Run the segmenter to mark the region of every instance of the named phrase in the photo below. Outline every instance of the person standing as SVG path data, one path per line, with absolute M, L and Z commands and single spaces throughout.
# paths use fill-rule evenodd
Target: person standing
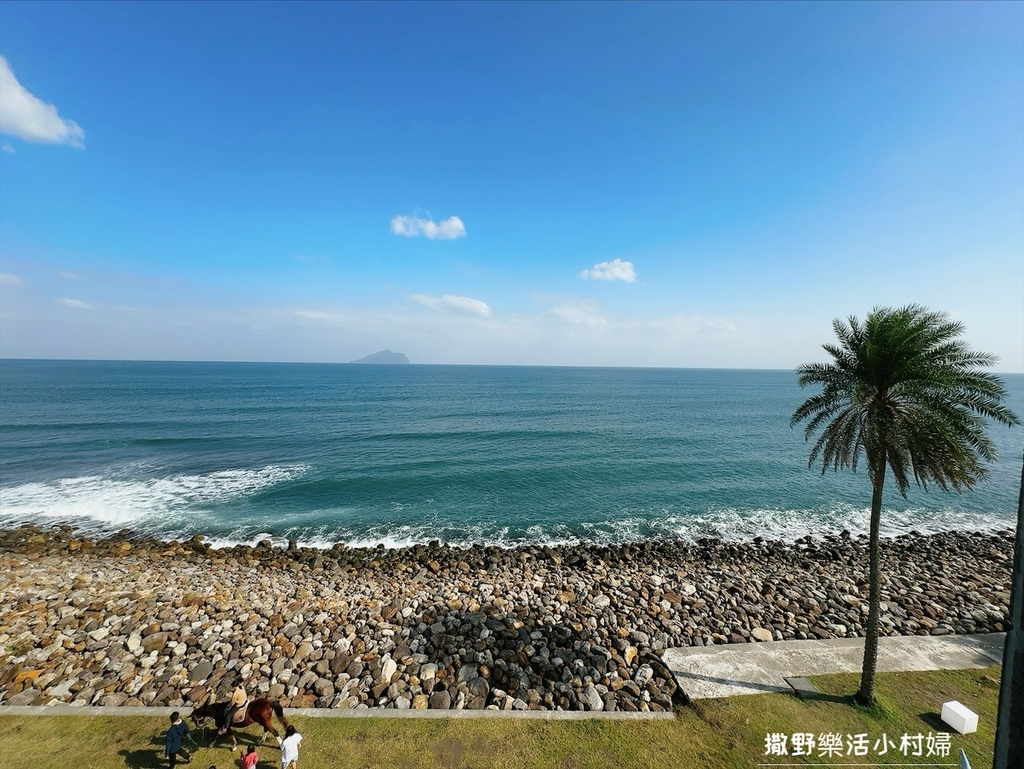
M 168 769 L 174 769 L 179 752 L 185 763 L 190 763 L 191 759 L 189 753 L 183 749 L 183 740 L 188 739 L 194 746 L 195 743 L 190 733 L 188 725 L 181 719 L 179 712 L 175 711 L 170 716 L 171 724 L 165 735 L 165 756 L 168 760 Z
M 281 755 L 282 769 L 297 769 L 297 762 L 299 754 L 299 749 L 302 739 L 302 735 L 298 733 L 293 725 L 289 725 L 286 730 L 286 736 L 281 745 Z

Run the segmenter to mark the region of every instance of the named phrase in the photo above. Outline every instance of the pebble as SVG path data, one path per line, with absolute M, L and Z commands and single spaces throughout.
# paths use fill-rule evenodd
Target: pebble
M 542 710 L 668 710 L 680 699 L 676 684 L 658 656 L 668 647 L 863 636 L 867 613 L 866 539 L 844 536 L 744 543 L 713 540 L 596 545 L 453 548 L 437 542 L 394 550 L 375 548 L 236 547 L 212 550 L 199 536 L 186 542 L 158 542 L 122 532 L 93 540 L 67 527 L 0 529 L 0 704 L 42 704 L 191 706 L 212 696 L 226 700 L 235 675 L 243 675 L 247 688 L 291 707 Z M 1006 630 L 1014 533 L 959 532 L 925 535 L 913 533 L 883 541 L 882 633 L 892 635 L 979 633 Z

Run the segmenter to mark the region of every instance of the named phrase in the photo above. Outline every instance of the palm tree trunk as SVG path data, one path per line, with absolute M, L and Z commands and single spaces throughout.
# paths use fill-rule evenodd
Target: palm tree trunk
M 885 449 L 876 460 L 872 481 L 873 488 L 871 508 L 869 543 L 869 608 L 866 631 L 860 688 L 855 697 L 856 701 L 862 705 L 871 706 L 875 704 L 874 683 L 877 664 L 881 586 L 880 581 L 880 561 L 879 538 L 881 506 L 886 464 Z

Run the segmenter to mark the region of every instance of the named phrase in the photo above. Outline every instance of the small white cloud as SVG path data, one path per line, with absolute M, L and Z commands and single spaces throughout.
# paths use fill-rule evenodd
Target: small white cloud
M 635 282 L 636 278 L 634 267 L 631 262 L 616 258 L 610 261 L 596 263 L 593 267 L 582 271 L 579 275 L 585 279 L 593 279 L 611 281 L 619 280 L 630 283 Z
M 22 279 L 15 275 L 10 273 L 0 273 L 0 285 L 11 285 L 16 286 L 22 284 Z
M 65 270 L 59 270 L 58 275 L 62 278 L 69 280 L 77 280 L 81 277 L 79 275 L 73 272 Z
M 487 304 L 480 300 L 462 296 L 452 295 L 444 295 L 440 297 L 436 297 L 419 294 L 413 294 L 409 298 L 435 310 L 457 314 L 484 317 L 490 317 L 491 310 Z
M 13 146 L 7 143 L 3 143 L 0 147 L 5 152 L 9 153 L 14 154 L 16 151 Z
M 0 56 L 0 132 L 15 136 L 27 141 L 35 142 L 65 144 L 80 148 L 84 147 L 84 131 L 76 122 L 61 118 L 56 107 L 39 99 L 24 88 L 16 78 L 5 57 Z
M 325 256 L 312 256 L 304 254 L 291 254 L 291 259 L 305 264 L 324 263 L 328 262 L 329 258 Z
M 410 215 L 396 215 L 391 220 L 391 233 L 408 237 L 422 236 L 432 240 L 437 239 L 444 240 L 457 239 L 466 235 L 466 229 L 461 219 L 457 216 L 451 216 L 436 223 L 430 218 L 425 219 Z
M 88 310 L 94 309 L 93 305 L 88 304 L 79 300 L 71 298 L 61 298 L 56 301 L 61 304 L 70 308 Z

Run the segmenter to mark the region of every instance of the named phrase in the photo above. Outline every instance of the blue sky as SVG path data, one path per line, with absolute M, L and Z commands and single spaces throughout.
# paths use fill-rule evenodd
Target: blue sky
M 356 3 L 5 3 L 0 6 L 0 356 L 69 358 L 348 361 L 386 348 L 406 353 L 413 362 L 785 368 L 820 358 L 834 317 L 862 316 L 875 305 L 923 304 L 962 320 L 972 346 L 999 355 L 1003 371 L 1024 371 L 1024 3 L 620 4 Z

